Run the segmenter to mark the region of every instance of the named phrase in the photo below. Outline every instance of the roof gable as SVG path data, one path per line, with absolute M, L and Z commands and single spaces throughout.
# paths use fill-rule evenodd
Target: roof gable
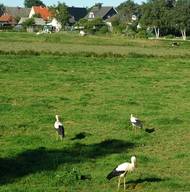
M 50 19 L 52 15 L 50 11 L 49 12 L 48 8 L 40 6 L 34 6 L 32 7 L 35 13 L 36 14 L 40 14 L 43 19 L 45 20 L 49 20 Z
M 86 17 L 89 18 L 90 18 L 89 15 L 93 13 L 95 19 L 95 17 L 100 17 L 104 19 L 104 18 L 108 13 L 112 11 L 112 13 L 113 11 L 112 16 L 114 12 L 116 15 L 117 13 L 117 11 L 112 7 L 109 6 L 105 7 L 107 6 L 103 7 L 105 6 L 100 7 L 97 6 L 93 7 Z

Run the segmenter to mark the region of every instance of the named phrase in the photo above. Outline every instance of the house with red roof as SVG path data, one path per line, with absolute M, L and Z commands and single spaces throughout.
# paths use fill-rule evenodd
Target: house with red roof
M 6 6 L 4 11 L 0 18 L 0 25 L 3 26 L 12 26 L 16 25 L 19 19 L 19 18 L 24 17 L 28 17 L 29 15 L 30 10 L 29 8 L 13 7 L 8 7 Z
M 33 6 L 31 9 L 29 16 L 29 18 L 30 18 L 35 15 L 39 15 L 43 20 L 47 22 L 48 21 L 52 19 L 52 14 L 48 9 L 47 7 L 37 6 Z
M 15 23 L 13 17 L 9 15 L 2 15 L 0 18 L 0 24 L 3 26 L 9 25 L 13 25 Z

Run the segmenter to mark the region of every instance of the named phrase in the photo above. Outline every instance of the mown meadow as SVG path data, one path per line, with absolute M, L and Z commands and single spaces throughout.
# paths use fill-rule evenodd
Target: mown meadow
M 129 40 L 124 37 L 110 36 L 102 37 L 94 36 L 80 37 L 76 35 L 62 34 L 56 34 L 37 36 L 32 34 L 18 33 L 0 33 L 0 144 L 0 191 L 5 192 L 50 192 L 54 191 L 67 192 L 113 192 L 117 191 L 117 178 L 110 181 L 106 180 L 107 174 L 117 165 L 129 160 L 133 154 L 137 157 L 137 170 L 126 177 L 126 191 L 151 192 L 175 192 L 190 191 L 189 159 L 190 139 L 189 128 L 190 120 L 189 103 L 190 91 L 190 42 L 180 42 L 180 47 L 171 47 L 171 41 L 157 40 Z M 57 139 L 53 126 L 56 114 L 60 115 L 65 127 L 66 136 L 62 141 Z M 144 126 L 143 130 L 134 131 L 128 121 L 131 113 L 143 120 Z

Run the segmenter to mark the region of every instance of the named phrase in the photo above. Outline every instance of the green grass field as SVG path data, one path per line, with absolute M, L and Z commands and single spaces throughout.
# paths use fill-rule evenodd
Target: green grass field
M 91 36 L 81 37 L 77 34 L 48 34 L 40 35 L 24 33 L 10 33 L 0 33 L 0 51 L 7 52 L 13 51 L 18 52 L 26 51 L 27 50 L 34 51 L 38 53 L 45 52 L 49 54 L 61 54 L 66 53 L 73 54 L 90 53 L 94 53 L 98 55 L 109 53 L 118 54 L 122 56 L 128 56 L 133 55 L 137 56 L 164 57 L 190 57 L 190 49 L 189 42 L 180 41 L 180 47 L 176 47 L 174 48 L 171 46 L 172 42 L 167 40 L 163 41 L 153 40 L 128 39 L 122 36 L 109 36 L 111 35 L 103 36 Z
M 190 42 L 181 42 L 179 47 L 171 48 L 170 41 L 129 40 L 124 37 L 86 37 L 82 39 L 76 35 L 56 34 L 47 37 L 15 33 L 0 33 L 0 39 L 0 95 L 0 192 L 51 192 L 55 191 L 66 192 L 117 192 L 117 178 L 110 181 L 106 180 L 107 175 L 116 165 L 130 160 L 131 155 L 136 155 L 138 167 L 135 172 L 127 175 L 126 191 L 143 192 L 190 192 L 190 160 L 190 136 L 189 131 L 190 117 L 190 85 Z M 57 139 L 53 126 L 55 119 L 55 114 L 61 115 L 67 135 L 63 141 Z M 135 132 L 129 123 L 129 118 L 131 113 L 143 120 L 145 129 Z M 27 50 L 33 50 L 43 54 L 38 55 L 32 54 L 23 54 Z M 95 52 L 96 55 L 80 56 L 80 52 Z M 153 127 L 155 131 L 151 133 L 144 131 Z M 55 51 L 69 54 L 57 56 Z M 110 54 L 110 56 L 103 57 L 101 52 Z M 46 54 L 41 53 L 45 48 Z M 22 50 L 23 56 L 18 52 Z M 115 57 L 116 53 L 121 55 Z M 80 138 L 81 134 L 84 138 Z

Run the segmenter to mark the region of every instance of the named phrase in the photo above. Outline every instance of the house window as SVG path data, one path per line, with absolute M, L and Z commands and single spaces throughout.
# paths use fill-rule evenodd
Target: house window
M 94 18 L 94 13 L 92 12 L 89 13 L 89 17 L 90 19 Z

